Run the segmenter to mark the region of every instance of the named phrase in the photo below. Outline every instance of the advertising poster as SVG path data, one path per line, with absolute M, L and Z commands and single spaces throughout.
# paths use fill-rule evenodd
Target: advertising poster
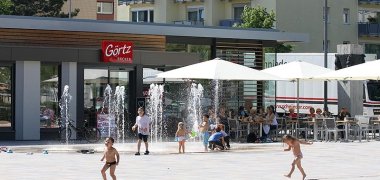
M 112 137 L 116 137 L 116 129 L 115 116 L 111 114 L 112 115 L 106 114 L 98 114 L 97 117 L 97 126 L 98 128 L 101 132 L 101 136 L 102 138 L 107 137 L 109 136 L 109 125 L 111 130 L 110 136 L 111 134 Z

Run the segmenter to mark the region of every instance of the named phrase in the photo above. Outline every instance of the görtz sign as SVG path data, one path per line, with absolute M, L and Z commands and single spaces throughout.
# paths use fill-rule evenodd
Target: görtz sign
M 102 61 L 104 62 L 123 63 L 132 63 L 133 57 L 133 44 L 132 42 L 124 41 L 102 41 Z

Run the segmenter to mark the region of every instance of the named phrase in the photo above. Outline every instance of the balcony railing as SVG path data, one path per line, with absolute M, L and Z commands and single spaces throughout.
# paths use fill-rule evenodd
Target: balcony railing
M 180 3 L 193 2 L 198 2 L 196 1 L 200 2 L 204 2 L 204 0 L 174 0 L 175 3 Z
M 359 23 L 358 26 L 358 32 L 359 36 L 380 36 L 380 24 L 378 23 Z
M 220 20 L 219 25 L 220 26 L 229 27 L 233 27 L 234 24 L 241 24 L 242 22 L 242 20 L 240 19 L 226 19 L 224 20 Z
M 153 4 L 154 2 L 154 0 L 125 0 L 125 2 L 127 5 L 132 4 L 136 4 L 149 3 Z
M 359 0 L 359 3 L 364 4 L 362 3 L 373 4 L 380 4 L 380 0 Z
M 181 21 L 173 21 L 174 24 L 191 25 L 196 26 L 204 26 L 204 21 L 189 21 L 183 20 Z

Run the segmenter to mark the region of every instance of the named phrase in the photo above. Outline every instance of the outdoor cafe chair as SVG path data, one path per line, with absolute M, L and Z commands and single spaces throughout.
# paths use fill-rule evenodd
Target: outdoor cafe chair
M 298 120 L 295 118 L 291 118 L 287 117 L 285 120 L 285 134 L 289 134 L 288 133 L 294 136 L 297 136 L 297 132 Z
M 330 133 L 333 133 L 334 135 L 334 139 L 335 143 L 337 141 L 337 137 L 339 132 L 343 132 L 346 130 L 344 129 L 338 129 L 335 121 L 335 118 L 326 118 L 324 119 L 325 123 L 325 141 L 329 141 L 330 139 Z
M 372 137 L 375 139 L 377 138 L 376 136 L 376 132 L 379 131 L 379 135 L 378 140 L 380 137 L 380 125 L 379 116 L 373 116 L 369 118 L 369 127 L 372 133 Z
M 234 119 L 228 119 L 228 121 L 230 129 L 230 133 L 233 133 L 235 138 L 235 140 L 237 140 L 242 137 L 243 137 L 244 131 L 246 131 L 246 129 L 243 129 L 239 121 L 238 121 Z
M 280 136 L 281 139 L 283 135 L 287 134 L 286 129 L 286 118 L 284 117 L 277 117 L 276 119 L 278 124 L 276 129 L 275 130 L 271 130 L 271 136 L 273 141 L 277 141 Z
M 297 126 L 296 131 L 297 133 L 304 132 L 305 139 L 306 141 L 308 139 L 309 131 L 311 135 L 311 131 L 312 131 L 310 127 L 310 124 L 306 123 L 303 123 L 303 121 L 309 121 L 309 118 L 301 118 L 297 121 L 299 121 L 299 125 Z
M 356 118 L 358 122 L 357 123 L 358 128 L 359 140 L 360 141 L 362 140 L 362 136 L 366 136 L 365 137 L 367 141 L 369 140 L 368 136 L 371 129 L 370 128 L 369 122 L 370 118 L 365 116 L 355 116 L 355 118 Z
M 325 122 L 324 118 L 317 118 L 315 119 L 314 119 L 316 127 L 315 129 L 318 131 L 312 133 L 317 133 L 317 138 L 319 134 L 321 141 L 324 137 L 325 127 Z

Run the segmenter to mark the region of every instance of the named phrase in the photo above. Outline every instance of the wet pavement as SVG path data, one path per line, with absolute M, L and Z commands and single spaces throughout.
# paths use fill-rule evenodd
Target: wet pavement
M 234 143 L 231 150 L 220 152 L 204 152 L 201 143 L 191 142 L 186 142 L 187 154 L 177 154 L 177 143 L 165 143 L 151 144 L 150 155 L 135 156 L 136 143 L 115 144 L 115 146 L 121 153 L 121 160 L 116 172 L 118 179 L 193 179 L 201 178 L 206 179 L 266 179 L 271 180 L 288 179 L 282 176 L 289 171 L 293 157 L 291 152 L 283 152 L 283 143 L 254 144 Z M 80 144 L 67 146 L 52 142 L 36 144 L 30 143 L 22 143 L 0 142 L 0 146 L 6 145 L 12 149 L 15 153 L 0 153 L 0 169 L 1 179 L 7 180 L 52 179 L 101 179 L 100 170 L 104 164 L 100 161 L 103 144 Z M 306 145 L 301 146 L 304 156 L 302 162 L 308 179 L 380 179 L 379 165 L 380 161 L 379 155 L 380 142 L 376 141 L 353 143 L 318 142 L 310 146 Z M 76 151 L 93 149 L 95 154 L 83 154 Z M 292 179 L 301 179 L 301 175 L 296 168 Z M 43 150 L 47 150 L 50 154 L 42 154 Z

